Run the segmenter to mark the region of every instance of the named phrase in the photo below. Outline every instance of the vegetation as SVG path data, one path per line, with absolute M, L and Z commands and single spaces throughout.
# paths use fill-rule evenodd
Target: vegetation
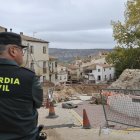
M 140 69 L 140 0 L 128 0 L 126 6 L 126 8 L 124 16 L 125 18 L 124 23 L 119 22 L 121 21 L 115 22 L 113 20 L 112 24 L 113 28 L 113 33 L 114 39 L 117 43 L 117 44 L 112 53 L 109 54 L 106 59 L 108 61 L 106 62 L 112 63 L 115 65 L 116 71 L 116 76 L 118 77 L 126 68 L 133 69 Z
M 113 28 L 113 33 L 114 39 L 117 43 L 117 44 L 113 51 L 108 55 L 106 59 L 108 63 L 113 63 L 116 69 L 116 77 L 118 77 L 126 68 L 135 69 L 140 69 L 140 0 L 128 0 L 126 6 L 124 17 L 125 18 L 124 23 L 119 22 L 121 21 L 115 22 L 113 20 L 112 24 Z
M 123 71 L 124 70 L 127 68 L 132 69 L 140 69 L 140 47 L 134 48 L 127 48 L 119 47 L 115 47 L 114 51 L 107 56 L 107 59 L 106 57 L 107 62 L 111 63 L 115 65 L 116 72 L 116 76 L 118 79 L 118 77 Z

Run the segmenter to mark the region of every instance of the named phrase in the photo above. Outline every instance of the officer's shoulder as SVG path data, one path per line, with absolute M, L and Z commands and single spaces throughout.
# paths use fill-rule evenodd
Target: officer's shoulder
M 35 72 L 28 68 L 23 67 L 19 67 L 23 70 L 34 74 Z

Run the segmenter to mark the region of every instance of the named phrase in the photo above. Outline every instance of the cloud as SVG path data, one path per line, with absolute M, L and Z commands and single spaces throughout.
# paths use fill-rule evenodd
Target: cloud
M 10 2 L 7 0 L 4 1 L 0 0 L 0 13 L 1 25 L 8 28 L 13 28 L 13 31 L 18 32 L 23 32 L 28 35 L 33 36 L 33 32 L 36 32 L 35 37 L 42 38 L 45 40 L 49 41 L 52 46 L 56 45 L 56 47 L 60 45 L 57 45 L 58 42 L 63 47 L 68 48 L 68 43 L 72 43 L 81 44 L 79 43 L 86 44 L 99 44 L 105 47 L 109 45 L 104 45 L 109 43 L 114 44 L 112 36 L 112 28 L 110 24 L 112 19 L 114 21 L 120 20 L 123 21 L 123 15 L 125 7 L 124 3 L 128 0 L 29 0 L 20 1 L 18 0 L 13 0 Z M 85 45 L 86 47 L 91 45 Z
M 86 30 L 70 31 L 54 32 L 48 32 L 38 33 L 35 35 L 40 36 L 42 37 L 40 38 L 47 38 L 47 40 L 49 40 L 53 42 L 57 41 L 58 42 L 78 42 L 85 43 L 83 42 L 88 43 L 108 43 L 113 42 L 109 40 L 111 40 L 112 29 L 108 28 L 109 29 L 104 29 L 90 30 Z

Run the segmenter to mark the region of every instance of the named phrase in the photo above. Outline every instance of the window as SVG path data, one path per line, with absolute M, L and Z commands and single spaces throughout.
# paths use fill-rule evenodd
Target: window
M 110 81 L 112 78 L 111 73 L 110 75 Z
M 89 70 L 89 73 L 92 73 L 92 70 Z
M 46 62 L 47 61 L 43 61 L 43 73 L 47 73 Z
M 105 72 L 105 67 L 104 70 Z
M 99 74 L 98 76 L 98 80 L 100 81 L 101 80 L 101 76 Z
M 43 76 L 43 82 L 47 81 L 46 80 L 46 76 Z
M 30 53 L 33 54 L 34 52 L 34 46 L 30 46 Z
M 57 67 L 57 62 L 55 62 L 55 67 Z
M 105 82 L 107 79 L 106 74 L 105 76 Z
M 46 46 L 43 46 L 43 54 L 46 54 Z
M 49 76 L 49 81 L 51 81 L 51 73 Z
M 110 70 L 112 69 L 110 68 L 109 68 Z
M 55 75 L 55 79 L 58 79 L 58 75 L 56 73 Z
M 52 73 L 54 70 L 54 63 L 52 63 Z
M 43 61 L 43 68 L 46 68 L 46 61 Z
M 98 69 L 98 72 L 100 72 L 100 69 Z
M 49 69 L 51 72 L 52 63 L 50 61 L 49 65 Z

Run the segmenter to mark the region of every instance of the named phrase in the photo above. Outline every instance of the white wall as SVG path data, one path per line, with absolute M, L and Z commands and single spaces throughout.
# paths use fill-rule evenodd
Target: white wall
M 68 76 L 67 73 L 61 74 L 58 73 L 57 76 L 57 82 L 59 83 L 64 82 L 64 83 L 68 80 Z
M 57 72 L 60 72 L 61 70 L 66 71 L 68 69 L 64 66 L 62 66 L 58 64 L 57 68 Z
M 97 83 L 98 83 L 110 80 L 111 80 L 110 77 L 110 73 L 111 75 L 112 80 L 114 78 L 114 74 L 115 72 L 114 67 L 109 67 L 105 68 L 101 66 L 100 65 L 96 65 L 96 70 L 92 70 L 92 74 L 94 75 L 96 82 Z M 98 80 L 98 76 L 100 76 L 100 80 Z M 106 76 L 106 80 L 105 79 L 105 74 Z M 105 72 L 104 70 L 105 69 Z
M 92 70 L 92 74 L 94 75 L 96 83 L 98 83 L 102 81 L 103 81 L 102 76 L 102 67 L 97 65 L 96 66 L 96 70 Z M 99 75 L 101 79 L 100 80 L 99 82 L 98 77 Z M 99 72 L 99 70 L 100 70 L 100 71 Z
M 106 80 L 110 80 L 114 79 L 114 75 L 115 71 L 114 67 L 106 67 L 108 68 L 103 68 L 103 76 L 102 74 L 103 78 L 104 82 Z M 106 78 L 105 80 L 105 76 L 106 74 Z M 104 70 L 105 70 L 105 71 L 104 72 Z

